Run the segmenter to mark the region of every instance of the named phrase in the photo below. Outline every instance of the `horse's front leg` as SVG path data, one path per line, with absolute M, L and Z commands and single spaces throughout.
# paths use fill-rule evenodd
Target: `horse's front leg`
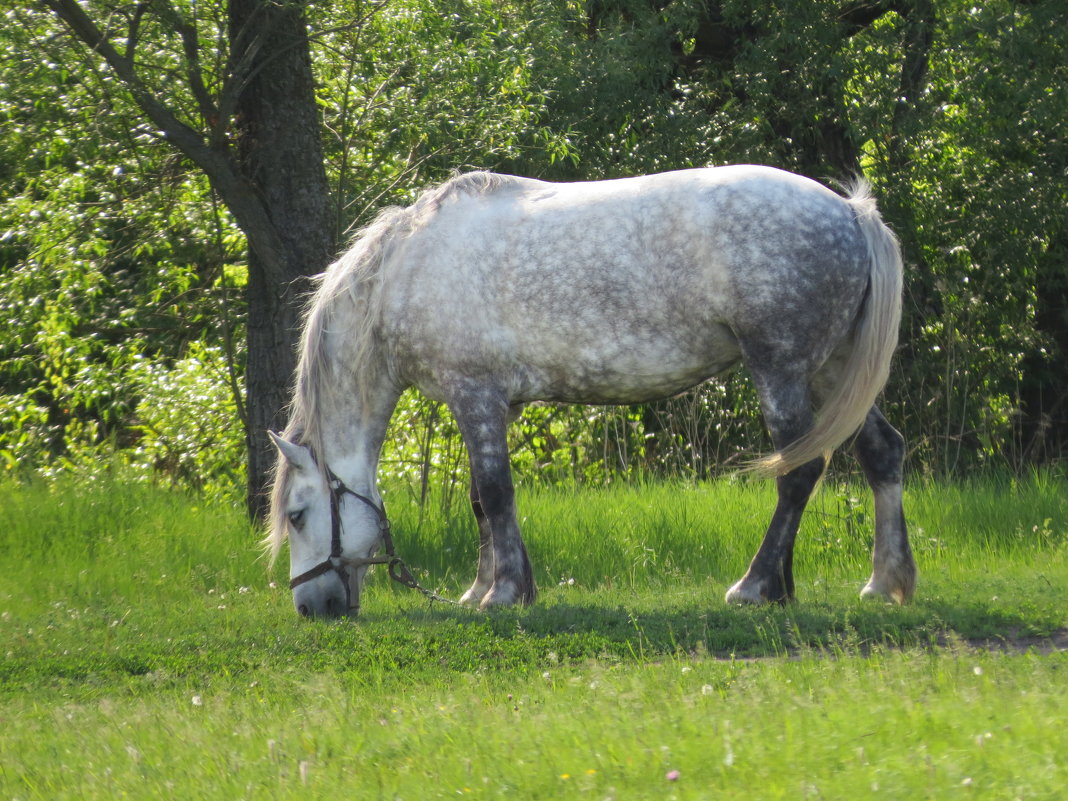
M 450 400 L 450 405 L 468 449 L 473 482 L 472 497 L 480 530 L 479 575 L 462 600 L 472 603 L 480 597 L 480 609 L 499 605 L 528 604 L 534 602 L 536 591 L 531 565 L 518 526 L 506 433 L 510 415 L 508 403 L 502 394 L 488 390 L 469 389 L 459 392 Z
M 471 586 L 460 599 L 460 603 L 473 606 L 479 605 L 489 591 L 493 583 L 494 573 L 493 539 L 489 521 L 482 507 L 478 494 L 477 487 L 472 479 L 470 494 L 472 508 L 479 530 L 479 542 L 478 565 L 476 578 Z M 472 476 L 474 471 L 472 467 Z

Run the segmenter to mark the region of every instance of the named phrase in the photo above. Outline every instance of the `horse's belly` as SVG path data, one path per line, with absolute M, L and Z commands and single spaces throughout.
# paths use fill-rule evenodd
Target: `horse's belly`
M 627 404 L 648 402 L 674 396 L 729 368 L 736 360 L 699 370 L 674 372 L 655 376 L 604 372 L 596 376 L 576 376 L 546 384 L 542 388 L 516 393 L 519 397 L 512 401 L 524 403 L 537 400 L 567 403 L 592 404 Z
M 541 400 L 580 403 L 626 404 L 654 400 L 675 395 L 733 366 L 740 358 L 736 340 L 727 327 L 718 326 L 698 342 L 677 342 L 670 339 L 650 340 L 636 336 L 588 345 L 577 341 L 517 360 L 514 369 L 514 385 L 512 393 L 517 401 Z

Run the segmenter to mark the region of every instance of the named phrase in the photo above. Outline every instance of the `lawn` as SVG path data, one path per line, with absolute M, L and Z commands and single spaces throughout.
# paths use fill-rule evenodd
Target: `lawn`
M 1068 629 L 1068 485 L 1045 473 L 1026 480 L 911 485 L 906 500 L 921 577 L 916 603 L 901 609 L 856 598 L 868 572 L 871 502 L 860 488 L 825 484 L 806 515 L 795 563 L 799 602 L 786 607 L 735 609 L 723 604 L 723 591 L 744 569 L 770 512 L 772 490 L 760 482 L 622 485 L 599 489 L 521 489 L 520 510 L 542 593 L 534 608 L 486 614 L 435 604 L 373 575 L 359 621 L 311 622 L 298 619 L 290 605 L 283 564 L 269 571 L 238 509 L 212 507 L 172 491 L 114 483 L 0 487 L 4 524 L 0 540 L 0 798 L 480 798 L 536 799 L 1061 798 L 1068 783 L 1068 709 L 1066 633 Z M 456 598 L 472 577 L 476 536 L 466 513 L 418 505 L 399 489 L 388 494 L 398 548 L 424 582 Z

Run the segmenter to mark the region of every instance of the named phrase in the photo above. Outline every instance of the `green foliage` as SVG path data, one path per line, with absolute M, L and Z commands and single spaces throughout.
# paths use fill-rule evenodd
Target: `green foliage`
M 559 32 L 554 29 L 551 4 L 514 5 L 487 0 L 447 3 L 413 0 L 379 5 L 352 0 L 334 5 L 316 40 L 329 173 L 336 187 L 335 203 L 339 234 L 365 221 L 385 204 L 411 202 L 416 191 L 458 169 L 551 162 L 572 157 L 566 133 L 546 118 L 550 91 L 537 66 L 552 55 Z
M 388 3 L 345 0 L 308 10 L 338 241 L 385 205 L 408 202 L 418 189 L 457 168 L 482 167 L 552 179 L 589 179 L 727 162 L 764 162 L 828 179 L 861 169 L 876 187 L 884 214 L 903 241 L 907 266 L 903 341 L 883 406 L 910 442 L 910 468 L 940 474 L 1058 460 L 1068 445 L 1068 283 L 1066 67 L 1059 46 L 1068 23 L 1063 2 L 971 4 L 952 0 L 881 4 L 674 0 L 538 0 L 534 2 L 394 0 Z M 6 473 L 93 469 L 103 461 L 200 487 L 220 487 L 238 474 L 241 439 L 244 241 L 202 176 L 178 157 L 143 120 L 117 82 L 42 9 L 6 9 L 0 39 L 0 312 L 7 322 L 0 338 L 0 459 Z M 743 376 L 731 376 L 666 402 L 622 409 L 531 408 L 512 431 L 519 472 L 545 481 L 605 481 L 624 472 L 704 477 L 768 447 L 753 393 Z M 123 47 L 132 20 L 140 19 L 135 56 L 147 90 L 208 139 L 222 135 L 226 121 L 205 119 L 190 74 L 214 94 L 226 82 L 226 2 L 154 4 L 150 13 L 102 0 L 87 5 Z M 465 458 L 446 410 L 413 395 L 403 400 L 383 464 L 387 478 L 404 475 L 421 497 L 436 480 L 462 498 Z M 186 44 L 199 44 L 198 61 L 188 62 Z
M 140 438 L 130 454 L 132 463 L 146 472 L 165 475 L 178 484 L 212 494 L 230 494 L 243 483 L 246 456 L 244 428 L 235 424 L 241 417 L 232 388 L 232 363 L 220 348 L 207 348 L 194 342 L 185 357 L 170 367 L 154 361 L 142 361 L 128 378 L 139 397 L 134 430 Z
M 938 56 L 932 60 L 930 87 L 922 103 L 924 124 L 910 130 L 910 159 L 885 177 L 897 203 L 910 206 L 903 237 L 911 239 L 913 263 L 908 281 L 908 327 L 898 370 L 902 417 L 916 444 L 930 455 L 926 461 L 950 471 L 963 464 L 1007 463 L 1018 467 L 1026 457 L 1028 430 L 1021 425 L 1021 386 L 1044 383 L 1049 394 L 1057 384 L 1047 368 L 1051 360 L 1064 359 L 1065 316 L 1042 313 L 1047 304 L 1063 305 L 1065 210 L 1068 200 L 1065 167 L 1068 163 L 1066 68 L 1049 38 L 1068 28 L 1064 6 L 1045 2 L 1023 11 L 1006 3 L 962 7 L 936 41 Z M 887 157 L 873 146 L 874 159 Z
M 241 251 L 231 225 L 212 203 L 204 180 L 156 144 L 106 76 L 86 70 L 54 34 L 51 18 L 26 10 L 8 12 L 1 41 L 0 116 L 3 192 L 0 202 L 0 311 L 9 323 L 0 342 L 2 374 L 0 453 L 7 471 L 27 472 L 41 467 L 95 470 L 102 455 L 137 445 L 138 414 L 145 360 L 154 362 L 156 373 L 166 372 L 168 360 L 202 349 L 201 339 L 218 340 L 230 326 L 233 275 L 224 274 L 224 266 Z

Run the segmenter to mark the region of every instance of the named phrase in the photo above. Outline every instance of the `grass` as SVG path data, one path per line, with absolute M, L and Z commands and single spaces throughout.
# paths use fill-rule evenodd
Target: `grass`
M 905 609 L 861 602 L 855 595 L 868 573 L 871 504 L 857 488 L 825 486 L 806 515 L 796 565 L 800 603 L 783 608 L 733 609 L 722 603 L 723 591 L 743 572 L 771 508 L 772 494 L 762 483 L 620 486 L 599 490 L 523 490 L 519 501 L 543 596 L 534 608 L 482 614 L 434 604 L 373 575 L 358 623 L 299 621 L 291 609 L 283 565 L 268 571 L 238 510 L 207 508 L 182 495 L 134 485 L 0 487 L 0 798 L 311 798 L 332 795 L 369 799 L 490 798 L 1060 798 L 1068 781 L 1066 654 L 1020 647 L 1068 628 L 1068 493 L 1063 479 L 1039 474 L 1028 481 L 914 485 L 906 499 L 922 578 L 916 602 Z M 476 538 L 468 518 L 420 508 L 390 493 L 398 547 L 426 582 L 456 597 L 472 576 Z

